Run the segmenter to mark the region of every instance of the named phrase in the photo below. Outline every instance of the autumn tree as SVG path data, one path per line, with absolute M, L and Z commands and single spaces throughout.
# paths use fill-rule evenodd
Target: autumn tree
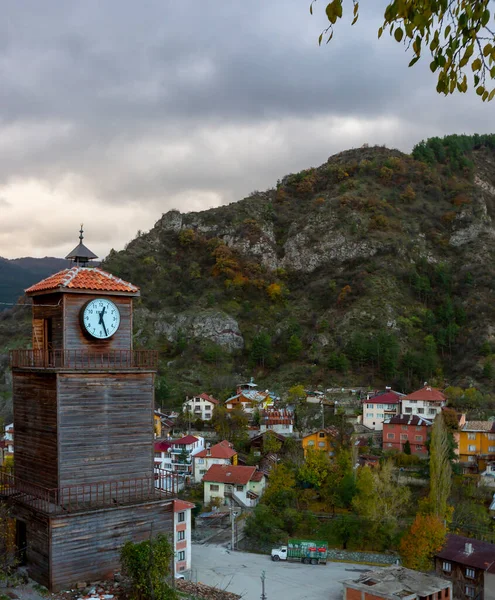
M 443 547 L 446 536 L 446 529 L 442 519 L 435 515 L 430 515 L 418 514 L 413 523 L 404 536 L 401 541 L 399 549 L 403 564 L 405 567 L 421 571 L 430 571 L 433 566 L 433 556 Z
M 212 414 L 211 423 L 215 431 L 220 439 L 228 439 L 230 431 L 229 417 L 228 412 L 225 406 L 221 404 L 215 406 Z
M 290 388 L 288 392 L 288 402 L 292 404 L 296 404 L 306 400 L 306 393 L 303 385 L 295 385 Z
M 435 419 L 432 428 L 430 446 L 430 485 L 429 498 L 431 509 L 433 514 L 442 520 L 446 519 L 449 511 L 448 500 L 451 491 L 452 471 L 450 459 L 451 448 L 447 429 L 445 425 L 442 413 L 439 413 Z
M 234 446 L 241 447 L 245 444 L 248 438 L 248 428 L 249 422 L 248 417 L 242 406 L 238 405 L 233 408 L 229 415 L 230 427 L 230 431 L 227 439 L 232 442 Z
M 320 489 L 324 484 L 330 472 L 330 462 L 327 452 L 316 450 L 312 448 L 308 448 L 306 452 L 305 460 L 298 473 L 298 478 L 302 481 L 307 483 L 318 489 Z
M 296 482 L 294 474 L 292 470 L 287 465 L 280 463 L 271 470 L 270 475 L 269 483 L 263 495 L 262 502 L 274 508 L 281 509 L 294 506 L 296 498 L 295 486 Z
M 379 39 L 386 30 L 399 43 L 403 44 L 413 56 L 408 66 L 413 66 L 425 53 L 431 56 L 430 70 L 437 73 L 437 92 L 447 95 L 456 92 L 466 93 L 468 86 L 468 77 L 482 101 L 491 100 L 495 95 L 495 87 L 490 90 L 491 82 L 495 77 L 495 29 L 493 25 L 493 13 L 490 9 L 490 0 L 421 0 L 405 0 L 401 2 L 391 1 L 385 8 L 383 21 L 378 30 Z M 344 6 L 350 6 L 349 0 L 334 0 L 324 3 L 326 16 L 329 22 L 328 27 L 320 34 L 319 44 L 326 38 L 327 43 L 332 39 L 336 22 L 344 16 Z M 353 0 L 353 25 L 357 22 L 359 15 L 359 0 Z M 313 0 L 310 5 L 311 14 L 316 0 Z
M 263 436 L 263 454 L 278 454 L 282 448 L 282 444 L 273 432 L 269 431 Z

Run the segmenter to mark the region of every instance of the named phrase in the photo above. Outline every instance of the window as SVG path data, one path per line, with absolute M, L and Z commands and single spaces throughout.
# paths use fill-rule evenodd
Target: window
M 177 534 L 177 541 L 181 541 L 185 539 L 185 532 L 184 530 L 182 531 L 178 531 Z
M 200 475 L 204 475 L 206 473 L 206 469 L 202 469 L 201 471 L 200 469 Z
M 309 440 L 307 444 L 309 446 L 314 446 L 314 442 L 313 440 Z
M 468 433 L 468 440 L 476 440 L 476 433 Z
M 372 404 L 367 404 L 367 409 L 373 409 L 374 405 Z
M 400 434 L 400 439 L 402 440 L 406 440 L 408 439 L 408 435 L 406 434 Z
M 204 459 L 202 458 L 198 458 L 198 464 L 204 464 Z
M 395 434 L 393 433 L 388 433 L 387 435 L 387 439 L 393 439 L 395 438 Z
M 402 425 L 404 426 L 401 426 L 401 429 L 404 431 L 408 431 L 408 427 L 406 425 Z
M 495 434 L 489 433 L 488 436 L 488 440 L 495 440 Z
M 495 446 L 489 446 L 488 449 L 489 452 L 495 452 Z
M 475 570 L 470 568 L 466 568 L 466 577 L 473 579 L 475 578 Z
M 467 585 L 465 587 L 465 595 L 469 597 L 474 597 L 475 595 L 475 589 L 473 586 Z
M 378 404 L 377 407 L 377 409 L 382 410 L 384 409 L 384 405 L 382 404 Z
M 418 414 L 424 414 L 424 409 L 422 408 L 418 408 L 417 410 Z
M 210 491 L 219 491 L 219 485 L 215 484 L 210 484 Z
M 415 437 L 415 441 L 422 441 L 422 436 L 420 435 L 416 435 Z
M 475 462 L 475 457 L 473 456 L 468 456 L 468 462 Z
M 422 427 L 421 426 L 417 426 L 415 427 L 416 431 L 421 431 Z
M 394 446 L 393 445 L 392 443 L 388 443 L 387 446 L 388 447 L 390 448 Z
M 416 447 L 415 447 L 417 451 L 421 451 L 422 450 L 422 446 L 420 445 L 416 445 Z
M 366 418 L 370 418 L 369 419 L 373 418 L 374 414 L 373 416 L 373 413 L 366 413 Z
M 384 419 L 384 413 L 377 413 L 377 419 Z
M 178 515 L 178 522 L 185 522 L 185 512 L 179 512 Z
M 318 436 L 320 438 L 325 438 L 325 434 L 324 432 L 320 432 Z
M 244 490 L 244 486 L 242 485 L 236 485 L 236 491 L 241 492 L 245 491 Z
M 410 407 L 406 407 L 405 409 L 405 413 L 408 414 L 412 414 L 412 408 Z
M 444 561 L 442 567 L 443 571 L 447 572 L 451 572 L 452 568 L 452 566 L 450 562 Z
M 177 555 L 178 559 L 178 561 L 184 561 L 185 559 L 185 551 L 179 551 Z
M 468 445 L 468 451 L 471 452 L 475 452 L 477 447 L 475 446 L 477 445 Z
M 429 415 L 435 415 L 437 411 L 434 409 L 429 409 L 428 412 Z
M 325 448 L 326 444 L 326 443 L 322 441 L 318 443 L 318 446 L 321 448 Z

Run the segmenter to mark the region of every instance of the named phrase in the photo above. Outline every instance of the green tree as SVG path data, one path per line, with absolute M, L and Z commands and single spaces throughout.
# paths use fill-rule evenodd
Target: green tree
M 493 14 L 490 10 L 490 0 L 457 0 L 437 2 L 433 0 L 407 0 L 400 3 L 391 1 L 385 8 L 383 23 L 378 30 L 378 38 L 387 29 L 397 42 L 402 44 L 414 54 L 408 66 L 412 66 L 426 53 L 431 55 L 430 71 L 437 72 L 437 92 L 447 95 L 456 92 L 465 93 L 468 88 L 468 76 L 472 80 L 472 84 L 483 101 L 491 100 L 495 94 L 495 88 L 490 90 L 490 79 L 495 78 L 495 34 L 492 26 Z M 330 24 L 320 35 L 319 42 L 326 36 L 329 42 L 333 36 L 335 23 L 343 16 L 345 0 L 333 0 L 329 3 L 324 2 L 326 17 Z M 359 14 L 359 0 L 353 0 L 353 25 L 357 22 Z M 312 13 L 316 0 L 312 0 L 310 7 Z
M 288 392 L 288 402 L 291 404 L 296 404 L 306 400 L 306 393 L 303 385 L 295 385 L 290 388 Z
M 263 438 L 263 450 L 264 454 L 278 454 L 282 448 L 282 444 L 272 432 L 268 431 Z
M 227 437 L 237 448 L 242 448 L 248 439 L 248 432 L 249 420 L 247 415 L 241 405 L 236 405 L 229 415 L 230 427 L 230 431 Z
M 430 483 L 429 500 L 432 513 L 442 520 L 447 519 L 449 513 L 448 500 L 450 495 L 452 482 L 452 472 L 450 456 L 451 450 L 448 433 L 448 431 L 445 425 L 443 416 L 440 412 L 436 417 L 432 427 L 430 447 Z
M 323 486 L 330 472 L 330 461 L 327 453 L 322 451 L 316 450 L 312 448 L 307 448 L 305 460 L 298 473 L 298 478 L 302 481 L 313 486 L 318 489 Z
M 134 543 L 130 541 L 126 542 L 122 548 L 120 558 L 123 572 L 129 577 L 131 584 L 131 598 L 137 600 L 148 600 L 153 597 L 157 600 L 176 600 L 178 597 L 174 589 L 166 583 L 165 578 L 170 571 L 170 565 L 173 554 L 173 550 L 165 534 L 159 534 L 151 540 Z
M 336 519 L 333 525 L 332 533 L 333 533 L 341 545 L 343 550 L 347 550 L 347 544 L 352 540 L 357 543 L 361 535 L 361 530 L 363 526 L 359 519 L 351 515 L 344 515 L 340 518 Z
M 404 454 L 409 455 L 411 455 L 411 446 L 409 440 L 406 440 L 406 441 L 403 446 L 403 450 Z
M 252 364 L 264 367 L 268 365 L 271 357 L 271 338 L 267 332 L 262 332 L 254 337 L 251 347 L 250 356 L 250 360 Z
M 280 463 L 274 467 L 270 473 L 269 483 L 262 497 L 262 502 L 275 509 L 282 509 L 295 506 L 296 496 L 295 486 L 296 482 L 294 474 L 292 470 L 287 465 Z
M 273 510 L 266 504 L 260 503 L 246 519 L 244 531 L 246 537 L 256 541 L 257 545 L 264 544 L 272 544 L 280 542 L 287 536 L 283 529 L 283 522 L 278 512 Z
M 302 352 L 303 347 L 301 339 L 296 335 L 294 334 L 290 337 L 287 349 L 287 355 L 290 360 L 297 360 L 300 356 Z
M 215 406 L 212 414 L 211 423 L 214 429 L 218 436 L 221 440 L 228 439 L 230 432 L 230 427 L 228 411 L 224 405 L 219 404 Z

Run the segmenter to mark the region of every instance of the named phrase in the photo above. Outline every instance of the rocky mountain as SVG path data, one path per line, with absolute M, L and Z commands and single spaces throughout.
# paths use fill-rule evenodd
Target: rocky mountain
M 141 287 L 142 294 L 135 311 L 135 345 L 160 349 L 161 363 L 157 384 L 157 402 L 167 404 L 181 401 L 184 395 L 205 390 L 224 398 L 239 379 L 254 375 L 258 384 L 281 392 L 298 382 L 308 386 L 389 385 L 407 391 L 424 382 L 475 384 L 488 391 L 495 376 L 495 267 L 495 136 L 451 136 L 420 143 L 410 155 L 382 147 L 362 147 L 331 156 L 324 165 L 284 177 L 273 189 L 254 193 L 239 202 L 197 213 L 167 212 L 148 233 L 141 233 L 121 252 L 112 251 L 101 266 Z M 5 332 L 19 316 L 10 315 L 0 322 L 0 346 L 6 342 Z

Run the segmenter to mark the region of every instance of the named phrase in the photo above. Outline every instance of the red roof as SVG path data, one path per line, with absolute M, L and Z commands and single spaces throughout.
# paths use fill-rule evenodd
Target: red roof
M 203 481 L 210 482 L 230 484 L 245 485 L 252 479 L 256 471 L 256 466 L 244 466 L 222 465 L 217 465 L 211 466 L 203 477 Z
M 424 426 L 428 427 L 432 425 L 432 421 L 423 418 L 417 415 L 412 415 L 400 414 L 392 417 L 384 421 L 384 426 L 389 424 L 392 425 L 415 426 Z
M 157 452 L 164 452 L 168 450 L 171 446 L 171 442 L 167 441 L 158 441 L 154 443 L 154 451 Z
M 193 503 L 178 499 L 173 501 L 174 508 L 174 512 L 180 512 L 189 509 L 195 508 L 195 504 Z
M 432 402 L 443 402 L 446 400 L 446 396 L 439 390 L 430 386 L 425 386 L 425 387 L 410 394 L 404 397 L 403 400 L 420 400 Z
M 378 394 L 372 397 L 367 400 L 363 400 L 363 403 L 370 403 L 393 404 L 399 404 L 401 400 L 401 396 L 392 391 L 389 391 L 384 393 Z
M 200 440 L 196 437 L 191 435 L 188 435 L 184 437 L 176 440 L 171 440 L 171 444 L 178 445 L 190 445 L 195 443 L 199 441 Z
M 201 458 L 208 457 L 222 459 L 230 459 L 238 453 L 227 440 L 224 440 L 212 446 L 211 448 L 203 450 L 196 454 L 195 453 L 195 458 Z
M 287 411 L 283 410 L 267 410 L 261 412 L 261 424 L 268 425 L 293 425 L 294 421 L 292 414 Z
M 25 290 L 26 294 L 35 294 L 39 292 L 52 291 L 58 290 L 62 291 L 70 289 L 73 290 L 123 292 L 135 294 L 139 293 L 138 287 L 115 276 L 97 267 L 89 267 L 73 266 L 75 267 L 63 270 L 47 278 Z
M 195 398 L 197 397 L 201 398 L 206 401 L 210 402 L 214 404 L 219 404 L 219 401 L 213 397 L 203 392 L 198 396 L 194 396 Z

